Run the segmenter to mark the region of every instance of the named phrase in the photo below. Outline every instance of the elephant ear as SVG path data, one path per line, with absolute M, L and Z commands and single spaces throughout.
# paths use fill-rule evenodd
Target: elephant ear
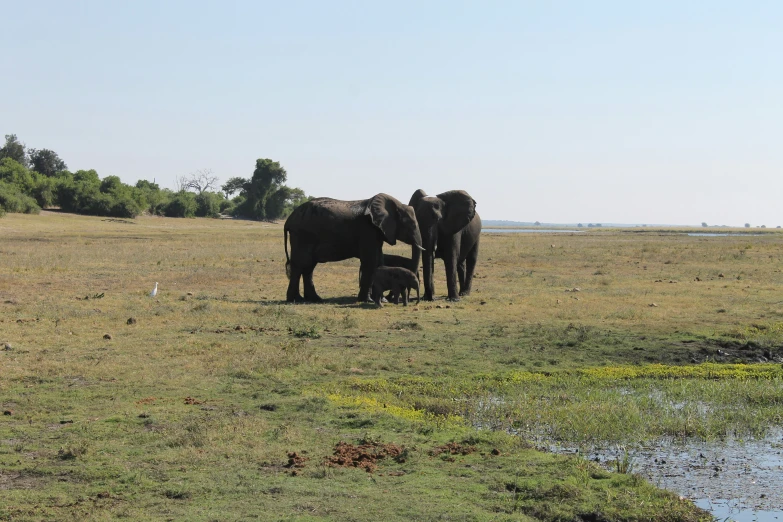
M 365 215 L 369 215 L 374 225 L 381 230 L 387 243 L 395 246 L 397 237 L 398 206 L 402 204 L 390 196 L 382 193 L 373 197 L 369 202 L 365 211 Z
M 427 196 L 426 192 L 421 189 L 419 189 L 414 192 L 409 201 L 408 205 L 414 208 L 414 212 L 417 208 L 419 203 L 423 198 Z
M 468 225 L 475 215 L 476 202 L 467 192 L 460 190 L 455 190 L 442 193 L 436 196 L 445 202 L 445 213 L 441 225 L 444 232 L 451 235 L 455 234 Z

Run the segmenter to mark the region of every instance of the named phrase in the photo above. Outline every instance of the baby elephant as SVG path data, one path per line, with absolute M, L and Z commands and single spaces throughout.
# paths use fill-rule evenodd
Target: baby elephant
M 391 290 L 390 296 L 395 299 L 395 303 L 399 304 L 399 296 L 402 295 L 403 301 L 403 305 L 406 306 L 409 299 L 409 289 L 415 288 L 417 293 L 417 304 L 419 301 L 419 284 L 418 279 L 414 273 L 406 268 L 382 266 L 377 268 L 373 277 L 372 286 L 372 298 L 378 307 L 382 307 L 381 299 L 385 290 Z
M 412 259 L 403 256 L 388 254 L 383 254 L 383 266 L 396 267 L 402 267 L 408 269 L 417 274 L 417 279 L 420 279 Z M 394 297 L 393 291 L 386 296 L 387 301 L 391 302 Z

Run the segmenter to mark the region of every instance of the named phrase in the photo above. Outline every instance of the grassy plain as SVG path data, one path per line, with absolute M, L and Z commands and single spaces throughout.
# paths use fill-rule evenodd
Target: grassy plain
M 353 520 L 700 520 L 706 515 L 673 494 L 656 489 L 633 474 L 611 473 L 588 461 L 535 450 L 540 441 L 635 441 L 662 436 L 717 438 L 732 434 L 758 437 L 781 420 L 781 347 L 783 343 L 783 235 L 771 230 L 760 236 L 705 238 L 655 230 L 599 231 L 569 235 L 484 235 L 473 295 L 454 304 L 443 300 L 406 307 L 389 305 L 381 310 L 352 302 L 357 288 L 358 260 L 318 266 L 314 278 L 325 305 L 283 304 L 286 285 L 281 226 L 248 221 L 152 218 L 121 220 L 47 213 L 37 216 L 9 214 L 0 221 L 0 435 L 0 519 Z M 359 446 L 370 456 L 393 449 L 373 470 L 328 465 L 340 440 Z M 436 272 L 436 293 L 443 296 L 445 283 L 441 264 Z M 157 280 L 160 287 L 157 298 L 147 296 Z

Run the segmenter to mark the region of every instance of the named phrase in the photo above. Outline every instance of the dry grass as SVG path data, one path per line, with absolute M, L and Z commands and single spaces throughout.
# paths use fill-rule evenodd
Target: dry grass
M 355 303 L 358 260 L 317 266 L 314 282 L 326 305 L 286 305 L 282 225 L 234 220 L 141 218 L 130 221 L 42 212 L 40 216 L 10 214 L 0 220 L 0 342 L 12 345 L 0 353 L 0 407 L 13 412 L 0 423 L 0 464 L 19 476 L 0 472 L 0 493 L 10 493 L 1 518 L 217 518 L 263 512 L 327 518 L 471 516 L 475 519 L 524 519 L 525 513 L 553 520 L 599 505 L 607 490 L 618 500 L 616 515 L 665 512 L 695 520 L 694 510 L 631 478 L 602 478 L 583 463 L 524 450 L 524 443 L 486 434 L 481 455 L 469 456 L 472 469 L 426 456 L 431 444 L 448 442 L 449 432 L 326 400 L 327 391 L 354 379 L 408 376 L 472 378 L 481 373 L 649 362 L 688 363 L 691 357 L 706 359 L 727 342 L 773 350 L 781 344 L 783 235 L 772 233 L 759 237 L 698 238 L 672 234 L 601 231 L 570 235 L 484 235 L 473 295 L 459 302 L 376 308 Z M 392 503 L 368 502 L 378 491 L 365 475 L 316 466 L 338 441 L 372 431 L 416 449 L 397 487 L 387 484 Z M 520 468 L 537 480 L 552 480 L 552 466 L 584 488 L 573 500 L 554 499 L 545 517 L 546 501 L 503 486 Z M 314 463 L 295 478 L 283 467 L 286 451 L 309 451 Z M 486 456 L 495 445 L 507 456 L 500 466 Z M 444 270 L 437 266 L 436 295 L 445 294 Z M 633 495 L 642 495 L 648 508 L 634 507 Z M 387 251 L 407 255 L 410 251 L 401 245 Z M 344 498 L 346 489 L 357 491 L 355 501 Z M 147 296 L 157 280 L 159 296 Z M 453 485 L 454 472 L 468 477 Z M 78 497 L 94 499 L 90 510 Z M 454 491 L 439 488 L 448 481 Z

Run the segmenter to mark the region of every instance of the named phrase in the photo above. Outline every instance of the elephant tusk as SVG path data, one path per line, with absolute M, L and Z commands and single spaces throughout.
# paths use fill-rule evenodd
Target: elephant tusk
M 426 249 L 418 245 L 413 245 L 418 248 L 422 251 L 426 251 Z

